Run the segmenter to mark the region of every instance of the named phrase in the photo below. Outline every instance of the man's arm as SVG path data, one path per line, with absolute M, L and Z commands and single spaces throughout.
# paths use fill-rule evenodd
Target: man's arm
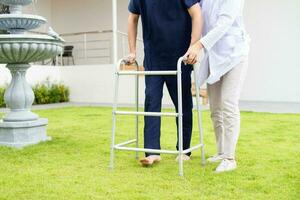
M 129 47 L 130 53 L 128 57 L 128 62 L 133 63 L 135 62 L 136 56 L 136 43 L 138 27 L 139 15 L 131 13 L 130 12 L 128 19 L 128 37 Z
M 200 5 L 199 4 L 198 2 L 188 9 L 188 11 L 192 20 L 192 30 L 191 41 L 190 45 L 191 47 L 200 40 L 202 32 L 203 24 L 203 19 Z M 199 52 L 198 51 L 194 51 L 193 48 L 189 48 L 189 49 L 185 56 L 187 60 L 186 60 L 188 64 L 192 64 L 196 63 Z

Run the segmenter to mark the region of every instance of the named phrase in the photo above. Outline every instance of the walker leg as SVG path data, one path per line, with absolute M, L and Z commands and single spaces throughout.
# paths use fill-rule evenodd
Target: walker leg
M 135 86 L 136 86 L 135 90 L 136 104 L 136 112 L 139 112 L 139 77 L 140 76 L 136 75 Z M 136 136 L 136 148 L 139 148 L 139 117 L 137 114 L 135 121 L 135 126 L 136 124 L 135 130 L 136 128 L 135 132 Z M 139 157 L 139 153 L 137 150 L 136 153 L 135 157 L 138 161 Z M 138 64 L 137 66 L 137 71 L 138 69 Z
M 177 71 L 178 70 L 177 78 L 178 92 L 178 115 L 179 113 L 178 120 L 178 132 L 179 158 L 179 174 L 180 176 L 184 176 L 183 159 L 182 160 L 183 152 L 183 119 L 182 100 L 182 72 L 181 67 L 182 61 L 181 59 L 179 63 L 178 61 Z
M 117 109 L 118 90 L 119 84 L 119 77 L 117 73 L 115 73 L 114 90 L 115 91 L 114 96 L 113 111 L 112 128 L 112 137 L 111 141 L 110 158 L 110 166 L 109 164 L 110 169 L 113 169 L 114 167 L 115 149 L 115 144 L 116 126 L 116 115 L 115 113 Z
M 117 115 L 113 114 L 113 122 L 112 139 L 110 153 L 110 163 L 109 168 L 112 169 L 114 168 L 114 163 L 115 151 L 114 153 L 115 149 L 114 150 L 115 142 L 115 137 L 116 121 L 116 116 Z
M 198 117 L 197 117 L 199 132 L 199 141 L 201 145 L 202 143 L 201 152 L 201 163 L 204 167 L 206 161 L 205 158 L 204 144 L 203 135 L 202 118 L 202 113 L 200 105 L 200 90 L 199 92 L 200 86 L 198 85 L 197 72 L 196 73 L 196 68 L 194 65 L 194 76 L 196 92 L 196 99 L 197 113 Z

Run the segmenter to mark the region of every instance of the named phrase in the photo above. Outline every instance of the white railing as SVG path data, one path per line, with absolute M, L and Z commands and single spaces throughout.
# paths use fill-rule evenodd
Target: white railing
M 118 31 L 118 34 L 121 38 L 121 49 L 122 51 L 120 56 L 118 57 L 124 57 L 129 54 L 128 43 L 128 34 L 124 32 Z M 143 39 L 139 37 L 137 37 L 137 51 L 138 55 L 137 56 L 137 60 L 140 61 L 142 61 L 143 57 Z M 140 63 L 142 62 L 138 62 Z
M 105 30 L 103 31 L 96 31 L 84 32 L 61 34 L 60 36 L 66 40 L 66 44 L 64 45 L 69 45 L 74 46 L 74 57 L 76 64 L 109 64 L 113 63 L 112 30 Z M 119 42 L 118 49 L 118 53 L 119 57 L 125 57 L 129 53 L 128 48 L 128 34 L 124 32 L 118 31 L 118 38 Z M 142 62 L 143 56 L 143 42 L 142 38 L 137 37 L 137 42 L 138 60 Z
M 73 54 L 75 65 L 82 65 L 105 64 L 113 64 L 113 55 L 112 34 L 112 30 L 105 30 L 103 31 L 91 31 L 87 32 L 65 33 L 60 35 L 65 41 L 65 46 L 74 46 Z M 128 43 L 128 34 L 124 32 L 118 31 L 118 57 L 120 58 L 124 57 L 129 54 Z M 69 62 L 66 60 L 69 58 L 58 57 L 54 60 L 43 61 L 42 64 L 49 65 L 58 65 L 69 64 L 73 65 L 71 57 Z M 137 40 L 137 53 L 138 51 L 137 59 L 141 64 L 144 56 L 143 51 L 143 42 L 142 38 L 138 37 Z M 44 34 L 46 33 L 30 31 L 31 33 L 40 34 Z
M 74 46 L 73 53 L 74 59 L 76 65 L 87 64 L 105 64 L 112 63 L 112 41 L 111 37 L 112 31 L 110 30 L 103 31 L 95 31 L 85 32 L 67 33 L 59 35 L 66 40 L 65 46 Z

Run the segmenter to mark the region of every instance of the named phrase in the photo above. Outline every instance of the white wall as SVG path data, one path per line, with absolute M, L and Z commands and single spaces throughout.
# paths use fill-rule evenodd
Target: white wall
M 78 0 L 52 0 L 52 23 L 56 30 L 60 33 L 67 33 L 88 31 L 103 30 L 112 30 L 112 0 L 84 0 L 86 1 Z M 128 14 L 127 9 L 127 5 L 130 0 L 118 0 L 118 16 L 119 22 L 118 26 L 119 30 L 126 32 L 127 31 L 127 27 L 126 23 Z
M 26 77 L 29 84 L 32 85 L 44 82 L 47 78 L 52 82 L 59 82 L 64 84 L 70 88 L 70 99 L 72 102 L 89 103 L 94 103 L 111 104 L 113 100 L 113 79 L 114 65 L 88 65 L 86 66 L 55 67 L 51 66 L 32 66 L 28 71 Z M 133 76 L 120 78 L 119 97 L 119 103 L 125 105 L 132 104 L 135 100 L 135 80 Z M 0 86 L 10 83 L 11 77 L 8 69 L 4 65 L 0 65 Z M 139 91 L 140 95 L 140 102 L 144 103 L 144 77 L 140 76 L 140 87 Z M 162 103 L 166 105 L 171 105 L 172 103 L 166 89 L 164 90 L 165 96 Z
M 0 65 L 0 87 L 6 85 L 10 82 L 11 78 L 11 76 L 8 69 L 3 66 L 5 65 Z
M 59 67 L 47 66 L 32 66 L 28 71 L 26 75 L 26 78 L 29 84 L 32 85 L 46 81 L 48 79 L 52 82 L 60 82 L 61 80 L 61 75 Z M 9 70 L 4 66 L 6 65 L 0 65 L 0 87 L 5 85 L 9 84 L 11 80 L 11 76 Z
M 242 100 L 249 101 L 300 102 L 300 78 L 298 78 L 300 71 L 300 61 L 298 54 L 298 48 L 300 45 L 300 4 L 299 0 L 288 0 L 284 1 L 280 0 L 250 0 L 246 2 L 245 15 L 247 28 L 250 34 L 252 39 L 250 59 L 250 64 L 243 94 L 242 93 Z M 83 31 L 111 29 L 111 0 L 88 0 L 84 1 L 76 0 L 52 0 L 52 5 L 50 0 L 38 0 L 39 10 L 43 11 L 42 15 L 47 16 L 52 16 L 51 22 L 53 27 L 61 33 L 66 33 L 76 31 Z M 93 73 L 97 74 L 97 78 L 89 79 L 83 78 L 79 75 L 62 71 L 62 79 L 72 86 L 72 76 L 76 80 L 74 84 L 96 85 L 106 87 L 100 90 L 106 91 L 107 84 L 112 83 L 110 71 L 107 67 L 99 66 L 83 66 L 81 70 L 79 66 L 75 69 L 87 77 L 89 69 Z M 122 31 L 126 31 L 127 9 L 127 4 L 128 0 L 118 0 L 119 4 L 119 26 Z M 100 96 L 99 92 L 91 95 L 96 95 L 99 102 L 111 98 Z M 89 94 L 84 93 L 86 100 L 93 100 Z M 94 83 L 90 80 L 96 80 L 98 79 L 104 83 Z M 0 84 L 5 78 L 0 72 Z M 74 89 L 74 93 L 79 94 L 79 90 Z M 105 95 L 109 93 L 104 93 L 100 95 Z M 66 68 L 65 71 L 70 70 Z
M 250 64 L 247 79 L 242 97 L 242 100 L 255 101 L 267 101 L 290 102 L 300 102 L 300 61 L 299 57 L 300 35 L 300 0 L 288 0 L 284 1 L 280 0 L 250 0 L 246 2 L 246 8 L 245 12 L 247 28 L 249 30 L 252 40 L 250 59 Z
M 60 68 L 61 75 L 61 79 L 63 83 L 70 87 L 70 91 L 71 93 L 70 98 L 72 102 L 93 103 L 111 104 L 113 100 L 114 90 L 113 92 L 114 69 L 114 65 L 103 65 L 97 66 L 87 65 L 89 66 L 70 67 L 66 67 Z M 120 104 L 126 105 L 130 104 L 134 104 L 135 100 L 135 80 L 134 76 L 121 76 L 119 81 L 119 94 L 118 98 Z M 141 75 L 139 83 L 139 100 L 142 105 L 145 99 L 144 90 L 145 87 L 144 82 L 144 77 Z M 163 103 L 165 105 L 172 105 L 172 101 L 165 87 Z
M 71 0 L 73 1 L 65 0 L 52 0 L 52 7 L 53 5 L 52 14 L 52 22 L 56 30 L 60 33 L 67 33 L 88 31 L 101 30 L 106 30 L 111 29 L 111 18 L 109 17 L 111 12 L 111 0 L 84 0 L 86 1 L 78 0 Z
M 65 84 L 70 87 L 70 91 L 71 93 L 70 97 L 71 101 L 75 102 L 79 102 L 100 103 L 108 104 L 112 103 L 113 93 L 113 75 L 114 69 L 113 65 L 104 65 L 98 66 L 88 65 L 90 66 L 68 67 L 64 67 L 60 69 L 62 79 Z M 120 91 L 119 97 L 120 103 L 127 104 L 132 103 L 134 99 L 134 79 L 127 77 L 125 78 L 121 78 L 120 87 L 119 91 Z
M 246 1 L 245 10 L 245 19 L 247 27 L 252 39 L 249 70 L 248 75 L 242 95 L 242 100 L 247 101 L 265 101 L 288 102 L 300 102 L 300 87 L 297 87 L 300 83 L 298 76 L 300 73 L 300 59 L 298 59 L 298 48 L 300 45 L 300 40 L 298 37 L 300 34 L 300 26 L 299 22 L 300 16 L 300 2 L 297 0 L 289 0 L 285 1 L 279 0 L 252 0 Z M 79 0 L 70 1 L 64 0 L 52 0 L 52 19 L 53 25 L 59 32 L 66 32 L 111 29 L 111 1 L 107 0 L 88 0 L 83 3 Z M 128 0 L 118 0 L 119 6 L 118 10 L 119 18 L 119 29 L 126 32 L 127 8 Z
M 85 0 L 84 3 L 80 0 L 73 0 L 71 4 L 70 1 L 64 0 L 52 0 L 52 25 L 57 32 L 61 34 L 75 33 L 80 32 L 100 31 L 107 30 L 112 30 L 112 0 Z M 118 29 L 123 32 L 127 32 L 127 18 L 128 14 L 127 9 L 128 0 L 118 0 L 118 17 L 119 21 L 118 25 Z M 95 64 L 110 63 L 109 59 L 94 59 L 84 60 L 78 59 L 83 56 L 78 56 L 74 55 L 78 58 L 76 63 L 83 64 Z M 112 33 L 107 34 L 87 35 L 87 40 L 112 40 Z M 64 39 L 68 42 L 79 41 L 83 41 L 83 35 L 79 35 L 77 36 L 65 36 Z M 89 54 L 93 53 L 98 54 L 95 56 L 101 56 L 113 53 L 112 52 L 102 51 L 100 52 L 93 51 L 87 53 Z M 120 57 L 123 57 L 122 40 L 121 34 L 119 36 L 119 52 Z M 79 43 L 74 43 L 76 44 L 71 44 L 75 47 L 74 51 L 77 52 Z M 96 44 L 100 47 L 106 47 L 108 43 L 102 43 L 100 44 Z M 143 52 L 139 53 L 139 59 L 141 63 L 142 61 Z M 95 48 L 95 46 L 91 46 L 91 43 L 87 43 L 87 48 Z M 125 45 L 127 48 L 127 38 L 125 38 Z M 138 44 L 141 48 L 142 45 L 139 42 Z M 140 30 L 139 36 L 141 36 L 141 32 Z M 129 53 L 125 50 L 125 54 Z
M 30 14 L 39 15 L 43 17 L 47 20 L 47 24 L 37 29 L 37 31 L 46 32 L 47 32 L 48 26 L 52 24 L 52 0 L 37 0 L 36 2 L 27 6 L 23 8 L 23 13 L 28 14 Z

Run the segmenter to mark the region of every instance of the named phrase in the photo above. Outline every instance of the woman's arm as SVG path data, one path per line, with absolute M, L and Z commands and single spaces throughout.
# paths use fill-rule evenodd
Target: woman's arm
M 188 11 L 192 20 L 192 30 L 191 41 L 190 46 L 192 46 L 200 40 L 202 32 L 203 25 L 203 21 L 201 9 L 201 8 L 198 2 L 188 9 Z M 188 51 L 188 52 L 186 55 L 186 62 L 188 63 L 192 63 L 196 61 L 198 54 L 198 52 L 192 51 Z
M 188 9 L 188 11 L 191 17 L 192 21 L 192 30 L 191 41 L 191 45 L 192 45 L 198 41 L 201 37 L 203 25 L 203 20 L 202 15 L 201 8 L 199 4 L 199 2 Z
M 230 28 L 234 22 L 239 13 L 240 9 L 242 5 L 242 0 L 224 0 L 222 6 L 221 4 L 220 9 L 217 21 L 216 26 L 210 31 L 201 39 L 191 46 L 185 56 L 186 58 L 193 57 L 194 57 L 195 53 L 195 52 L 199 52 L 204 48 L 208 51 L 225 35 Z M 192 59 L 187 59 L 186 63 L 189 64 L 194 64 L 198 61 L 196 56 L 195 59 L 191 60 Z
M 204 48 L 208 51 L 226 34 L 234 22 L 240 11 L 242 4 L 242 0 L 224 0 L 220 6 L 220 9 L 217 21 L 216 26 L 203 37 L 200 41 Z

